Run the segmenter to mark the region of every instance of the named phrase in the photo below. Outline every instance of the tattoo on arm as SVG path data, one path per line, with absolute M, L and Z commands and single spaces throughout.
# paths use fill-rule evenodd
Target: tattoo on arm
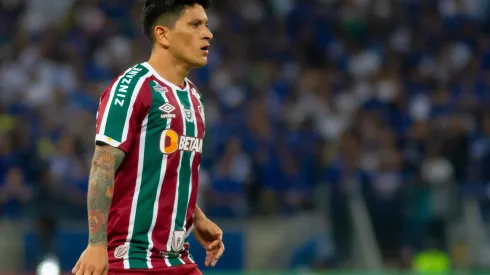
M 96 146 L 92 163 L 89 180 L 89 184 L 87 200 L 88 210 L 89 238 L 89 245 L 107 245 L 107 219 L 112 200 L 115 173 L 124 159 L 125 153 L 119 149 L 109 146 Z

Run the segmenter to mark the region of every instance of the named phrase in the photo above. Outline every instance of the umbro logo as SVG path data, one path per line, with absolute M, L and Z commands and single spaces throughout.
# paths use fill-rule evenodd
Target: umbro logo
M 161 112 L 169 113 L 175 110 L 175 107 L 172 105 L 168 103 L 165 103 L 165 104 L 159 107 L 159 110 L 163 111 Z
M 166 103 L 158 108 L 158 109 L 166 114 L 161 114 L 161 118 L 175 118 L 176 116 L 175 114 L 171 114 L 175 109 L 176 108 L 172 105 L 168 103 Z

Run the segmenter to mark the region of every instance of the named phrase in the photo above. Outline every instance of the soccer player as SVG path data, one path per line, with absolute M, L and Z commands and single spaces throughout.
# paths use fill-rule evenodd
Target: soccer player
M 96 126 L 96 146 L 89 179 L 88 206 L 89 239 L 87 248 L 81 255 L 72 272 L 77 275 L 128 274 L 134 275 L 145 274 L 201 274 L 189 252 L 188 235 L 193 232 L 197 240 L 206 250 L 205 266 L 214 266 L 224 251 L 221 229 L 206 217 L 196 204 L 198 185 L 198 174 L 205 132 L 205 118 L 202 100 L 195 86 L 186 78 L 190 70 L 206 65 L 212 34 L 208 28 L 206 11 L 210 0 L 146 0 L 144 6 L 144 30 L 153 45 L 151 56 L 147 62 L 138 64 L 122 73 L 101 95 Z

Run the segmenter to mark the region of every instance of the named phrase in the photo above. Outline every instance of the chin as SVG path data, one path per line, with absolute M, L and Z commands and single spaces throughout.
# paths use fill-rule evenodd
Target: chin
M 197 60 L 194 62 L 193 62 L 191 66 L 194 68 L 200 68 L 206 66 L 208 62 L 207 63 L 207 58 L 204 60 Z
M 208 56 L 206 56 L 201 54 L 198 54 L 190 56 L 185 56 L 185 57 L 181 59 L 188 67 L 190 69 L 195 69 L 203 67 L 207 65 L 208 63 Z

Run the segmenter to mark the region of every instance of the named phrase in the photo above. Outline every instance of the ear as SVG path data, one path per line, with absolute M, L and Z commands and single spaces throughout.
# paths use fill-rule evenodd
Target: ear
M 154 29 L 154 31 L 155 41 L 165 47 L 168 47 L 170 43 L 169 44 L 170 29 L 162 25 L 156 25 Z

